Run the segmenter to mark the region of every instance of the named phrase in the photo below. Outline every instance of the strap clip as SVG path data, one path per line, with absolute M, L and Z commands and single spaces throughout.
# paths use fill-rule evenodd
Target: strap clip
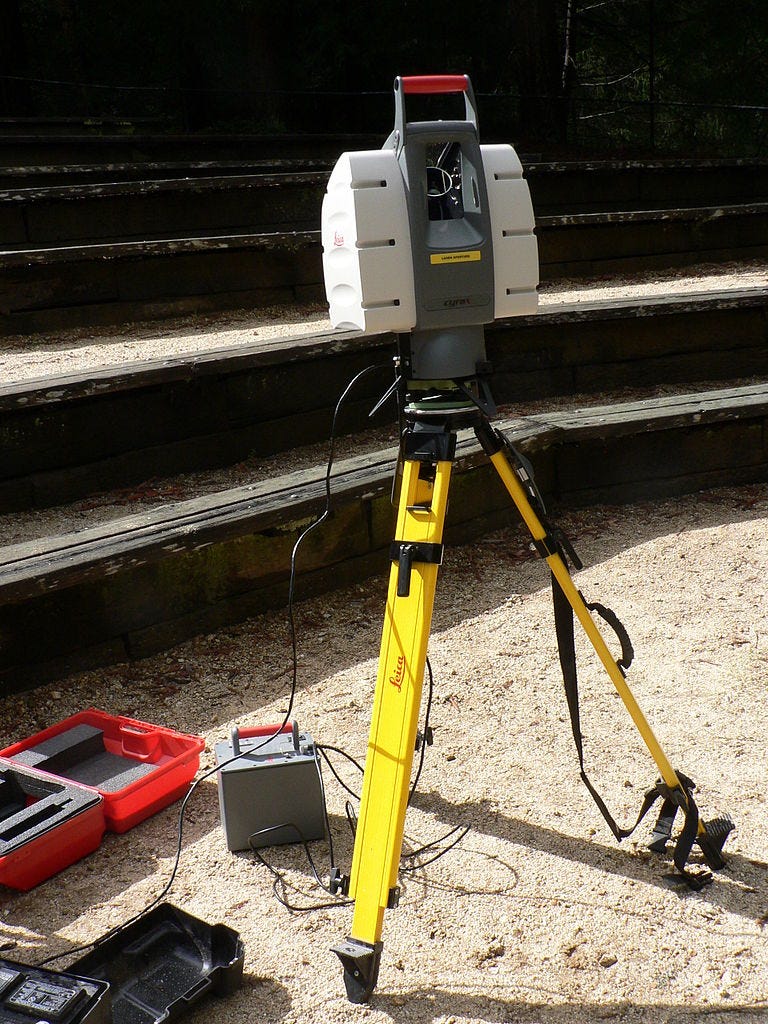
M 533 540 L 533 544 L 540 557 L 546 559 L 558 553 L 564 561 L 576 570 L 582 570 L 583 564 L 574 549 L 570 541 L 562 529 L 545 523 L 548 527 L 548 531 L 542 539 Z
M 424 542 L 394 541 L 390 547 L 390 560 L 398 563 L 398 576 L 397 597 L 407 597 L 410 592 L 410 578 L 412 563 L 416 562 L 441 565 L 442 563 L 444 549 L 442 544 Z

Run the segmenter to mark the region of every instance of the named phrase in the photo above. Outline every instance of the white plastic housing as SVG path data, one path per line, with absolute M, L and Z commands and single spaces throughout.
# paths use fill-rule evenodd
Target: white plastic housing
M 408 332 L 415 326 L 416 318 L 411 242 L 403 176 L 392 149 L 343 153 L 332 171 L 322 205 L 321 226 L 325 287 L 333 326 L 371 333 L 385 331 Z
M 512 146 L 505 144 L 480 146 L 486 180 L 492 236 L 494 265 L 494 319 L 536 313 L 538 306 L 537 286 L 539 281 L 538 242 L 534 233 L 535 222 L 528 184 L 523 178 L 523 168 Z

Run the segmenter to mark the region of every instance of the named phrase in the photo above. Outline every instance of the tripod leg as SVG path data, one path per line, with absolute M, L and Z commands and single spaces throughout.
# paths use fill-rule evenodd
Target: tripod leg
M 334 949 L 342 961 L 348 999 L 365 1003 L 376 985 L 382 945 L 380 940 L 385 909 L 396 905 L 398 897 L 397 880 L 433 604 L 442 549 L 442 534 L 452 462 L 405 458 L 404 467 L 386 609 L 349 890 L 355 902 L 350 937 Z
M 574 583 L 567 567 L 555 544 L 548 545 L 547 532 L 539 519 L 517 474 L 510 463 L 503 446 L 496 442 L 495 432 L 488 428 L 477 433 L 490 459 L 531 534 L 534 541 L 543 545 L 548 552 L 545 556 L 548 565 L 608 674 L 656 764 L 664 781 L 669 788 L 685 797 L 679 778 L 658 741 L 626 681 L 622 672 L 597 627 L 583 598 Z
M 664 782 L 655 787 L 656 794 L 665 796 L 659 824 L 664 828 L 664 834 L 657 837 L 661 846 L 665 846 L 666 832 L 664 824 L 677 807 L 684 812 L 684 826 L 675 844 L 674 863 L 690 886 L 696 890 L 711 880 L 711 874 L 691 872 L 686 866 L 693 842 L 697 842 L 708 865 L 715 870 L 723 867 L 722 847 L 734 825 L 729 817 L 722 817 L 706 823 L 701 819 L 692 795 L 693 783 L 681 773 L 675 771 L 659 743 L 627 683 L 619 663 L 615 660 L 596 625 L 582 596 L 572 579 L 557 539 L 549 536 L 528 497 L 536 489 L 529 479 L 526 467 L 521 463 L 518 470 L 509 462 L 503 437 L 484 421 L 476 426 L 476 433 L 528 528 L 537 547 L 545 558 L 561 593 L 570 605 L 609 676 L 657 766 Z M 588 782 L 582 766 L 582 777 L 618 839 L 632 831 L 618 830 L 602 801 Z M 653 796 L 653 790 L 646 794 L 645 810 L 649 807 L 648 799 Z M 576 741 L 581 761 L 580 739 Z M 523 483 L 533 488 L 529 493 Z M 645 811 L 641 809 L 640 821 Z

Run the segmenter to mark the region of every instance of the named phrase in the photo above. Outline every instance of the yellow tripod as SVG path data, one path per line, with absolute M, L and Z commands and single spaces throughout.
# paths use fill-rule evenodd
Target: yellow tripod
M 700 820 L 691 793 L 694 785 L 672 767 L 626 682 L 622 664 L 614 659 L 567 567 L 562 542 L 534 506 L 538 496 L 526 465 L 479 409 L 464 405 L 422 419 L 408 417 L 403 439 L 403 473 L 386 608 L 362 792 L 348 893 L 355 900 L 350 937 L 333 948 L 342 961 L 348 998 L 355 1003 L 366 1002 L 376 985 L 381 957 L 384 911 L 398 905 L 398 870 L 438 569 L 442 559 L 442 538 L 457 427 L 471 425 L 553 575 L 553 581 L 579 621 L 627 709 L 661 774 L 661 780 L 647 795 L 638 822 L 658 796 L 664 801 L 652 848 L 664 850 L 678 807 L 686 817 L 674 862 L 695 886 L 698 877 L 685 871 L 685 863 L 695 840 L 712 868 L 724 866 L 720 851 L 732 825 L 727 818 L 706 824 Z M 617 828 L 581 769 L 582 776 L 619 840 L 631 831 Z M 581 761 L 580 737 L 576 717 L 573 728 Z

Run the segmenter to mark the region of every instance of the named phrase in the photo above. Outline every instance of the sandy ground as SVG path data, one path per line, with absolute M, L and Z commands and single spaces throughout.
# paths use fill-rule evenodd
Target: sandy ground
M 369 1006 L 353 1006 L 345 999 L 340 965 L 329 949 L 350 930 L 351 912 L 347 906 L 300 914 L 287 912 L 272 896 L 272 877 L 249 853 L 229 854 L 221 832 L 215 780 L 203 781 L 189 802 L 179 873 L 169 899 L 209 922 L 223 921 L 239 931 L 247 949 L 244 988 L 225 1000 L 208 999 L 188 1019 L 216 1024 L 325 1021 L 569 1024 L 608 1019 L 631 1022 L 768 1021 L 768 842 L 766 737 L 768 733 L 768 497 L 764 486 L 708 492 L 673 501 L 571 513 L 561 519 L 587 567 L 577 578 L 586 597 L 613 606 L 632 636 L 637 655 L 628 681 L 673 763 L 695 780 L 704 817 L 729 810 L 738 826 L 727 845 L 730 866 L 698 894 L 667 878 L 670 864 L 644 850 L 650 827 L 618 846 L 579 780 L 554 644 L 547 576 L 516 526 L 446 553 L 429 649 L 436 682 L 432 721 L 436 735 L 406 822 L 406 850 L 438 839 L 456 826 L 470 826 L 467 835 L 438 861 L 402 876 L 402 903 L 384 917 L 384 953 L 378 988 Z M 287 708 L 292 665 L 285 614 L 273 613 L 183 645 L 162 656 L 79 675 L 0 702 L 0 741 L 16 740 L 89 705 L 206 736 L 204 765 L 213 766 L 212 747 L 232 726 L 278 722 Z M 0 951 L 28 963 L 94 939 L 148 903 L 170 877 L 178 804 L 120 836 L 108 834 L 97 852 L 27 894 L 0 889 Z M 379 579 L 298 605 L 299 673 L 294 715 L 318 741 L 364 758 L 386 581 Z M 619 819 L 632 819 L 657 772 L 609 682 L 582 646 L 583 729 L 589 769 Z M 299 847 L 268 850 L 298 905 L 326 902 Z M 337 862 L 348 871 L 352 845 L 344 808 L 347 795 L 326 770 L 325 777 Z M 336 755 L 339 773 L 356 792 L 360 776 Z M 328 870 L 324 843 L 312 847 L 322 873 Z
M 628 681 L 673 763 L 696 781 L 705 818 L 728 810 L 738 825 L 727 845 L 729 868 L 698 894 L 669 879 L 670 864 L 645 850 L 650 825 L 619 847 L 580 782 L 555 651 L 547 575 L 516 526 L 446 554 L 429 648 L 436 683 L 432 722 L 436 735 L 406 821 L 406 851 L 439 840 L 457 825 L 470 831 L 439 860 L 402 875 L 402 905 L 385 915 L 383 962 L 377 991 L 368 1007 L 352 1007 L 345 998 L 340 965 L 329 949 L 351 930 L 349 906 L 291 914 L 274 899 L 271 874 L 248 853 L 230 854 L 222 837 L 215 780 L 202 781 L 188 805 L 179 871 L 169 899 L 209 922 L 222 921 L 239 931 L 247 948 L 243 990 L 225 1000 L 208 1000 L 189 1019 L 219 1024 L 325 1021 L 566 1024 L 603 1019 L 651 1022 L 768 1021 L 768 836 L 767 832 L 768 498 L 765 486 L 707 492 L 674 501 L 570 513 L 562 520 L 588 567 L 577 578 L 587 598 L 613 606 L 630 631 L 637 654 Z M 213 746 L 235 725 L 279 722 L 288 706 L 292 664 L 286 615 L 275 612 L 181 646 L 161 656 L 74 676 L 29 693 L 0 699 L 0 743 L 12 742 L 89 705 L 203 735 L 208 743 L 200 771 L 213 766 Z M 95 939 L 149 903 L 171 877 L 178 804 L 121 836 L 107 835 L 97 852 L 27 894 L 0 888 L 0 954 L 29 963 Z M 364 759 L 386 582 L 374 580 L 298 606 L 299 666 L 295 716 L 317 741 Z M 324 311 L 318 307 L 129 327 L 115 331 L 0 340 L 0 378 L 5 382 L 275 339 L 327 329 Z M 632 819 L 658 773 L 609 682 L 582 643 L 583 722 L 589 771 L 620 820 Z M 542 289 L 542 304 L 767 285 L 768 265 L 750 264 Z M 300 848 L 284 847 L 267 851 L 300 906 L 327 902 Z M 169 486 L 84 502 L 77 522 L 187 495 Z M 327 797 L 338 865 L 349 871 L 352 843 L 345 810 L 347 794 L 326 770 Z M 330 755 L 349 787 L 359 792 L 360 778 L 347 761 Z M 33 529 L 33 517 L 2 517 L 5 531 Z M 312 852 L 327 878 L 328 850 L 318 842 Z M 242 482 L 229 476 L 197 484 L 216 488 Z M 245 474 L 269 471 L 269 465 L 239 467 Z

